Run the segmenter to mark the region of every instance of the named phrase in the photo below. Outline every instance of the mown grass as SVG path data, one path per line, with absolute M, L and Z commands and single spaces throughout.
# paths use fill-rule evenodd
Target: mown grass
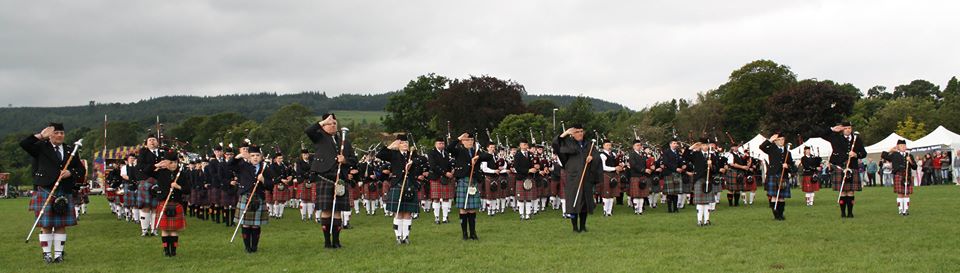
M 70 229 L 66 263 L 42 265 L 35 237 L 26 245 L 23 241 L 33 217 L 26 209 L 28 199 L 0 200 L 0 210 L 6 218 L 0 229 L 0 272 L 439 272 L 865 272 L 960 272 L 957 198 L 960 187 L 952 186 L 919 187 L 912 199 L 911 216 L 905 217 L 896 214 L 895 196 L 889 188 L 868 188 L 857 196 L 856 219 L 841 219 L 835 203 L 836 194 L 831 191 L 821 191 L 815 207 L 803 206 L 802 193 L 796 190 L 786 209 L 787 222 L 773 221 L 766 203 L 734 208 L 721 204 L 712 216 L 714 225 L 701 228 L 695 226 L 695 210 L 691 205 L 678 214 L 667 214 L 663 206 L 637 217 L 628 208 L 617 205 L 614 217 L 591 216 L 587 234 L 571 233 L 569 221 L 561 219 L 558 212 L 550 211 L 534 216 L 534 220 L 522 222 L 512 213 L 492 217 L 478 216 L 479 241 L 461 242 L 455 216 L 450 224 L 434 225 L 429 214 L 414 222 L 411 245 L 398 246 L 394 242 L 390 218 L 380 215 L 354 217 L 352 229 L 343 231 L 344 248 L 334 251 L 322 249 L 322 238 L 318 224 L 300 222 L 298 211 L 288 209 L 285 219 L 272 221 L 264 229 L 260 252 L 252 255 L 244 253 L 240 239 L 231 244 L 228 239 L 234 229 L 190 218 L 176 258 L 162 257 L 159 238 L 139 238 L 139 226 L 112 218 L 102 197 L 93 197 L 90 214 L 81 217 L 80 225 Z

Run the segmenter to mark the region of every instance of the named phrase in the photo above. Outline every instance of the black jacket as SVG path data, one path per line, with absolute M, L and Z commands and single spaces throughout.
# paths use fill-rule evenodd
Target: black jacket
M 430 175 L 429 173 L 428 179 L 432 180 L 436 180 L 441 178 L 445 176 L 447 172 L 451 172 L 453 168 L 452 163 L 452 158 L 446 149 L 442 152 L 434 149 L 429 152 L 428 156 Z
M 794 173 L 796 170 L 796 166 L 789 150 L 787 147 L 782 147 L 783 151 L 777 146 L 772 143 L 768 140 L 765 140 L 760 146 L 761 151 L 762 151 L 768 155 L 768 166 L 767 171 L 768 175 L 774 174 L 779 175 L 786 175 L 790 173 Z M 782 163 L 787 163 L 789 168 L 784 173 Z M 787 157 L 786 162 L 784 161 L 784 157 Z
M 72 145 L 62 144 L 63 159 L 61 161 L 59 153 L 55 152 L 52 144 L 47 140 L 41 140 L 31 135 L 22 140 L 20 143 L 21 148 L 33 158 L 32 164 L 33 182 L 36 187 L 41 187 L 50 190 L 56 182 L 60 172 L 66 163 L 73 149 Z M 86 176 L 86 171 L 80 162 L 80 158 L 74 158 L 66 169 L 72 173 L 70 177 L 61 180 L 57 191 L 61 193 L 74 193 L 77 179 Z
M 311 126 L 305 129 L 305 133 L 313 143 L 315 152 L 311 164 L 310 171 L 316 173 L 329 179 L 335 179 L 337 167 L 337 162 L 336 158 L 340 153 L 340 147 L 343 143 L 343 154 L 346 158 L 347 162 L 341 168 L 348 169 L 356 165 L 357 161 L 351 142 L 348 140 L 341 142 L 341 135 L 331 135 L 324 132 L 318 123 L 314 123 Z
M 854 143 L 852 143 L 841 133 L 834 132 L 829 128 L 826 129 L 819 132 L 819 137 L 820 137 L 830 142 L 833 150 L 830 157 L 829 162 L 833 165 L 844 168 L 848 161 L 850 162 L 848 168 L 854 170 L 859 169 L 859 159 L 864 159 L 867 155 L 864 146 L 863 141 L 861 137 L 857 137 Z M 856 160 L 849 160 L 848 154 L 851 150 L 851 144 L 852 146 L 852 151 L 857 154 Z M 851 141 L 853 137 L 851 134 Z

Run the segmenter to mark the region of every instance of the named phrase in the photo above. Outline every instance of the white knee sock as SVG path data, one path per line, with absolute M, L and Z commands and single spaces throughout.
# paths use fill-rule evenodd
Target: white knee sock
M 393 221 L 395 236 L 398 238 L 402 238 L 401 228 L 402 226 L 402 220 L 400 219 L 394 219 Z
M 149 214 L 146 212 L 140 212 L 140 224 L 142 232 L 146 232 L 149 230 L 150 222 L 151 222 L 148 218 Z
M 54 258 L 61 257 L 64 249 L 65 243 L 67 238 L 66 234 L 53 234 L 53 242 Z
M 562 199 L 560 200 L 561 204 L 562 213 L 565 214 L 567 213 L 566 208 L 566 199 Z
M 705 222 L 710 220 L 710 210 L 705 210 L 704 213 L 704 220 Z
M 412 219 L 404 219 L 404 226 L 403 233 L 404 231 L 403 237 L 406 239 L 408 239 L 410 235 L 412 223 Z
M 301 204 L 300 208 L 301 218 L 302 219 L 307 219 L 307 209 L 305 205 L 306 204 Z
M 43 253 L 52 255 L 52 247 L 54 243 L 53 236 L 54 238 L 53 234 L 48 234 L 50 233 L 45 234 L 41 233 L 40 235 L 39 233 L 39 240 Z
M 433 214 L 435 217 L 435 219 L 439 219 L 441 214 L 441 206 L 440 202 L 433 202 L 432 205 Z
M 451 208 L 451 204 L 450 200 L 443 201 L 442 199 L 442 216 L 443 220 L 448 220 L 448 216 Z
M 705 210 L 703 205 L 698 205 L 696 206 L 697 214 L 697 221 L 698 223 L 702 223 L 704 218 L 704 210 Z
M 342 226 L 347 226 L 349 223 L 351 216 L 351 212 L 349 211 L 345 211 L 341 213 L 342 217 Z
M 910 199 L 909 197 L 905 197 L 904 200 L 904 212 L 907 212 L 909 209 Z

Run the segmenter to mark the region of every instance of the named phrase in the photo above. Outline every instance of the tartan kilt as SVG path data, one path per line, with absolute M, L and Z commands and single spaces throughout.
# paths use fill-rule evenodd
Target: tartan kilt
M 355 184 L 349 184 L 351 185 L 346 185 L 346 189 L 349 203 L 351 203 L 355 200 L 357 200 L 361 198 L 362 197 L 360 187 Z
M 299 196 L 301 202 L 314 203 L 316 202 L 316 195 L 317 197 L 316 186 L 318 186 L 314 183 L 313 182 L 310 188 L 306 188 L 305 184 L 301 185 L 301 189 L 299 191 L 300 195 Z
M 675 195 L 683 193 L 683 189 L 681 186 L 683 179 L 679 173 L 674 173 L 664 176 L 662 180 L 664 184 L 663 193 L 669 195 Z
M 263 199 L 258 198 L 260 203 L 259 209 L 255 210 L 248 210 L 242 215 L 238 214 L 236 220 L 240 225 L 261 226 L 267 224 L 269 220 L 266 203 Z M 239 201 L 236 205 L 239 212 L 243 213 L 246 208 L 249 195 L 245 194 L 239 197 Z
M 391 187 L 387 195 L 387 200 L 385 205 L 386 210 L 392 212 L 406 212 L 415 213 L 419 212 L 419 201 L 416 194 L 410 196 L 406 191 L 402 195 L 409 195 L 401 198 L 401 189 L 404 187 Z M 400 183 L 402 178 L 396 178 L 396 183 Z M 410 180 L 415 180 L 412 178 L 407 178 Z
M 744 190 L 744 176 L 742 172 L 743 171 L 731 169 L 725 173 L 725 182 L 723 185 L 723 189 L 727 190 L 731 192 L 738 192 Z
M 167 205 L 168 208 L 171 208 L 175 211 L 173 216 L 168 215 L 162 206 L 156 207 L 157 216 L 156 217 L 160 218 L 156 228 L 163 231 L 179 231 L 185 229 L 184 208 L 180 203 L 176 202 L 169 202 Z
M 542 177 L 540 178 L 545 180 L 545 182 L 543 186 L 537 186 L 538 196 L 542 198 L 545 198 L 550 196 L 550 178 L 548 177 Z
M 506 180 L 508 186 L 507 190 L 504 194 L 505 197 L 510 197 L 515 196 L 517 191 L 516 184 L 516 178 L 515 174 L 511 172 L 511 173 L 507 174 Z
M 120 197 L 122 204 L 123 202 L 124 207 L 138 207 L 139 203 L 137 199 L 138 193 L 137 195 L 137 191 L 133 191 L 125 190 L 123 196 Z
M 450 178 L 444 177 L 434 180 L 430 180 L 430 186 L 431 190 L 430 195 L 431 199 L 440 199 L 449 200 L 454 198 L 455 194 L 455 185 L 454 181 Z M 441 184 L 441 179 L 448 180 L 447 185 Z
M 524 189 L 523 184 L 525 180 L 516 180 L 515 183 L 517 201 L 532 201 L 537 200 L 539 196 L 537 192 L 537 188 L 535 185 L 529 190 Z M 536 182 L 533 183 L 536 184 Z
M 457 209 L 469 209 L 467 210 L 479 209 L 481 206 L 480 197 L 476 194 L 471 195 L 467 196 L 468 182 L 469 178 L 466 177 L 458 179 L 456 190 L 456 198 L 455 205 Z
M 682 183 L 682 192 L 686 194 L 694 193 L 693 192 L 693 184 L 694 184 L 691 176 L 687 175 L 681 175 Z
M 105 191 L 106 199 L 110 202 L 115 202 L 117 199 L 117 195 L 115 191 Z
M 651 188 L 649 184 L 650 184 L 651 180 L 649 176 L 645 176 L 643 177 L 630 177 L 628 195 L 632 198 L 645 198 L 649 196 Z
M 158 206 L 160 201 L 151 194 L 150 193 L 150 188 L 155 185 L 155 181 L 153 178 L 151 178 L 139 182 L 137 193 L 137 207 L 142 209 L 147 208 L 152 209 Z
M 789 183 L 785 177 L 782 186 L 778 187 L 778 184 L 780 181 L 780 174 L 771 174 L 767 176 L 767 181 L 765 184 L 765 189 L 768 196 L 773 197 L 777 197 L 778 192 L 778 188 L 779 188 L 779 198 L 791 198 L 791 193 Z
M 549 195 L 552 196 L 557 196 L 561 194 L 563 192 L 561 184 L 562 177 L 562 175 L 560 179 L 555 179 L 551 178 L 549 182 Z
M 744 178 L 743 189 L 743 191 L 753 192 L 757 190 L 757 181 L 761 181 L 762 177 L 759 175 L 749 175 Z
M 620 182 L 619 179 L 619 175 L 614 172 L 603 172 L 602 180 L 598 182 L 597 189 L 597 193 L 601 195 L 603 199 L 604 198 L 613 198 L 619 195 L 619 186 Z M 613 179 L 619 180 L 617 186 L 611 186 L 609 182 Z
M 273 198 L 274 203 L 284 203 L 288 200 L 290 199 L 290 191 L 288 186 L 285 186 L 284 190 L 279 190 L 279 185 L 275 184 L 272 192 L 273 194 Z
M 56 214 L 53 211 L 52 207 L 56 198 L 51 199 L 45 210 L 37 223 L 37 227 L 48 228 L 54 227 L 53 228 L 77 225 L 77 220 L 75 212 L 75 206 L 72 194 L 67 194 L 63 196 L 67 199 L 67 206 L 66 213 L 62 215 Z M 34 217 L 39 216 L 41 208 L 49 195 L 49 190 L 41 188 L 38 188 L 34 193 L 33 197 L 30 202 L 29 210 L 34 212 Z
M 217 188 L 210 187 L 206 189 L 207 193 L 207 199 L 208 205 L 210 205 L 215 206 L 220 205 L 221 201 L 221 189 Z
M 715 202 L 716 192 L 714 185 L 711 185 L 710 191 L 704 192 L 706 184 L 706 178 L 700 178 L 694 183 L 693 188 L 693 194 L 691 202 L 693 204 L 702 205 L 709 204 Z
M 207 192 L 203 190 L 193 190 L 190 195 L 190 203 L 193 205 L 200 206 L 204 206 L 208 205 L 206 195 Z
M 361 190 L 362 195 L 365 200 L 375 200 L 379 198 L 380 197 L 380 193 L 379 189 L 380 187 L 375 185 L 376 181 L 366 181 L 362 186 L 360 190 Z M 369 186 L 372 182 L 375 186 L 375 190 L 370 190 Z M 312 200 L 316 199 L 315 198 L 315 191 L 314 194 L 314 199 L 310 199 Z
M 240 200 L 242 200 L 237 196 L 237 192 L 228 186 L 227 189 L 220 189 L 220 203 L 221 207 L 235 207 Z M 246 200 L 247 199 L 242 199 L 245 203 Z
M 481 191 L 481 199 L 497 199 L 500 191 L 499 185 L 493 185 L 493 182 L 497 181 L 498 176 L 494 175 L 484 175 L 483 185 L 480 189 Z M 494 190 L 491 190 L 491 187 L 498 187 Z
M 802 178 L 802 188 L 803 192 L 808 193 L 817 192 L 820 188 L 820 184 L 814 181 L 812 175 L 803 175 Z
M 899 194 L 904 194 L 906 195 L 913 194 L 914 189 L 914 185 L 908 181 L 904 186 L 903 179 L 903 175 L 901 174 L 895 174 L 894 177 L 893 181 L 894 187 L 894 193 Z
M 334 184 L 332 181 L 324 179 L 317 178 L 314 180 L 314 184 L 316 191 L 316 206 L 318 210 L 334 210 Z M 335 201 L 336 211 L 348 211 L 351 209 L 349 203 L 349 191 L 345 191 L 344 196 L 336 196 Z
M 379 192 L 381 195 L 382 196 L 386 196 L 389 192 L 389 191 L 392 187 L 391 181 L 389 180 L 385 180 L 380 183 L 380 188 Z
M 833 171 L 831 175 L 831 179 L 833 183 L 832 187 L 834 191 L 862 191 L 862 182 L 859 173 L 855 169 L 849 174 L 847 176 L 848 181 L 845 183 L 841 183 L 843 179 L 844 174 L 843 170 L 839 166 L 833 165 Z M 841 184 L 843 184 L 843 188 L 841 189 Z
M 269 189 L 264 192 L 265 202 L 268 204 L 273 204 L 274 202 L 274 191 Z
M 566 171 L 561 170 L 561 172 L 558 189 L 557 196 L 562 199 L 565 198 L 565 187 L 568 182 L 568 177 L 567 179 Z

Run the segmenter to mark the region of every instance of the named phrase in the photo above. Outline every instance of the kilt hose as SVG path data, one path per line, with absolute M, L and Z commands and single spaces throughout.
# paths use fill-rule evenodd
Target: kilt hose
M 819 191 L 820 187 L 819 183 L 815 180 L 814 181 L 814 176 L 810 175 L 803 175 L 802 178 L 802 188 L 803 192 L 807 193 L 811 193 Z
M 334 210 L 334 195 L 335 185 L 333 180 L 319 175 L 314 175 L 310 178 L 314 183 L 316 190 L 316 204 L 317 210 L 324 211 Z M 351 208 L 349 204 L 349 192 L 344 188 L 344 194 L 340 196 L 336 196 L 336 211 L 349 211 Z
M 620 195 L 619 185 L 620 181 L 619 175 L 615 172 L 603 172 L 602 180 L 598 183 L 597 187 L 597 191 L 601 196 L 603 198 L 613 198 Z M 611 185 L 611 181 L 617 181 L 617 185 Z
M 413 184 L 416 183 L 415 178 L 409 176 L 407 179 L 406 185 L 402 184 L 402 177 L 395 177 L 393 183 L 396 186 L 391 186 L 387 194 L 385 207 L 388 212 L 403 212 L 418 213 L 420 209 L 417 191 Z M 401 191 L 404 187 L 402 186 L 406 186 L 406 188 L 401 195 Z
M 715 186 L 711 185 L 708 191 L 706 187 L 707 183 L 706 178 L 700 178 L 695 181 L 693 188 L 693 196 L 691 202 L 693 204 L 700 205 L 704 205 L 714 203 L 717 190 Z
M 151 193 L 151 189 L 155 184 L 156 180 L 152 178 L 147 179 L 139 182 L 137 191 L 137 207 L 143 209 L 147 208 L 152 209 L 158 206 L 160 201 Z
M 649 196 L 651 187 L 649 185 L 652 180 L 649 176 L 643 176 L 639 177 L 630 177 L 628 195 L 632 198 L 645 198 Z
M 75 212 L 75 206 L 72 194 L 53 195 L 54 196 L 43 210 L 43 214 L 40 218 L 36 226 L 43 228 L 56 228 L 77 225 L 77 220 Z M 49 189 L 38 188 L 34 192 L 33 196 L 30 202 L 29 210 L 34 212 L 34 217 L 38 217 L 44 203 L 50 194 Z M 54 211 L 53 207 L 56 199 L 61 196 L 65 198 L 66 205 L 66 209 L 59 213 Z
M 481 208 L 481 202 L 480 198 L 479 193 L 473 194 L 468 195 L 468 183 L 469 177 L 464 177 L 457 180 L 456 195 L 456 200 L 455 205 L 457 209 L 462 209 L 473 210 Z M 480 186 L 473 182 L 472 186 Z M 464 205 L 466 202 L 466 206 Z
M 904 177 L 901 171 L 900 173 L 894 175 L 893 183 L 894 185 L 894 193 L 908 195 L 913 194 L 914 189 L 914 185 L 908 180 L 905 186 L 904 181 Z
M 779 184 L 781 175 L 777 174 L 771 174 L 767 176 L 767 181 L 765 185 L 765 189 L 768 196 L 774 198 L 778 197 L 778 189 L 779 191 L 779 198 L 791 198 L 791 193 L 789 185 L 789 181 L 785 178 L 782 184 Z
M 243 215 L 238 215 L 235 220 L 241 225 L 256 226 L 261 226 L 267 224 L 269 220 L 265 198 L 255 197 L 251 201 L 251 209 L 247 210 Z M 238 212 L 243 213 L 247 206 L 246 204 L 250 194 L 245 194 L 240 196 L 240 200 L 237 204 Z
M 185 229 L 184 208 L 179 202 L 171 202 L 168 203 L 166 209 L 161 206 L 156 207 L 157 218 L 160 218 L 156 228 L 163 231 L 179 231 Z
M 518 202 L 528 202 L 536 200 L 539 196 L 536 185 L 535 178 L 531 177 L 527 177 L 532 180 L 534 185 L 529 189 L 525 189 L 523 185 L 525 180 L 516 180 L 515 183 L 516 192 L 515 196 L 516 196 Z
M 237 189 L 233 186 L 224 186 L 220 192 L 220 203 L 221 207 L 235 207 L 240 200 L 240 199 L 237 195 Z M 244 203 L 247 200 L 243 199 Z
M 737 192 L 743 191 L 745 187 L 744 183 L 745 177 L 743 171 L 730 168 L 725 174 L 726 181 L 725 182 L 723 188 L 724 189 L 732 193 Z
M 663 193 L 669 195 L 676 195 L 684 193 L 683 189 L 681 185 L 683 183 L 683 179 L 679 173 L 673 173 L 663 177 L 664 185 Z
M 862 191 L 862 182 L 859 174 L 857 170 L 853 170 L 848 174 L 846 176 L 847 182 L 842 183 L 844 176 L 844 171 L 839 166 L 833 165 L 830 167 L 834 170 L 831 175 L 831 179 L 833 183 L 833 187 L 832 187 L 834 191 L 842 191 L 846 192 L 853 191 Z M 842 185 L 843 188 L 841 190 L 841 183 Z

